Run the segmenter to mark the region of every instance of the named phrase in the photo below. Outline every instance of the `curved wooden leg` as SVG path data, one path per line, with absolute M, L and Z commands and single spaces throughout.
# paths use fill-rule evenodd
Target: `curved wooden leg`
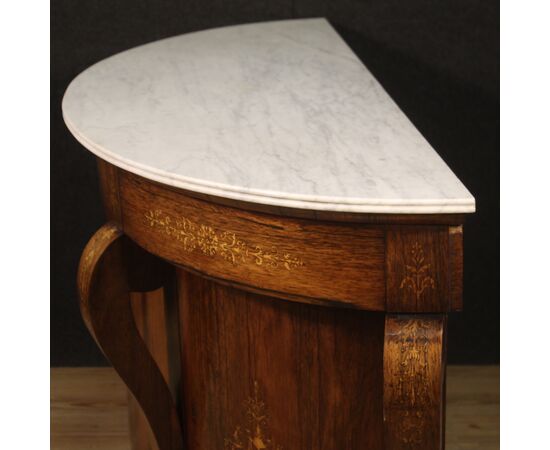
M 162 374 L 143 341 L 135 324 L 130 301 L 130 291 L 150 291 L 159 287 L 165 282 L 169 268 L 165 263 L 150 255 L 131 242 L 115 224 L 107 223 L 91 239 L 84 250 L 81 258 L 78 275 L 81 312 L 87 326 L 97 343 L 137 400 L 148 420 L 160 450 L 181 450 L 183 446 L 183 438 L 179 418 L 174 400 Z
M 181 394 L 181 369 L 179 349 L 180 343 L 178 319 L 179 319 L 175 281 L 175 267 L 172 272 L 170 278 L 162 288 L 147 292 L 131 292 L 130 299 L 135 322 L 139 332 L 168 385 L 177 404 Z M 132 450 L 158 450 L 155 438 L 147 420 L 138 403 L 129 392 L 128 399 L 128 410 Z M 178 404 L 178 413 L 181 418 L 181 415 Z
M 384 358 L 384 428 L 385 450 L 442 450 L 444 446 L 445 370 L 445 339 L 446 315 L 387 315 L 385 325 Z

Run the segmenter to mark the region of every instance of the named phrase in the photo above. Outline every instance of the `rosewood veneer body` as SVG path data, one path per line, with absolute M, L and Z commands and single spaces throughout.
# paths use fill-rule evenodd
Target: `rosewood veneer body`
M 182 448 L 183 441 L 190 449 L 247 448 L 249 438 L 274 449 L 439 449 L 443 447 L 446 313 L 461 309 L 462 237 L 461 216 L 402 216 L 354 219 L 337 214 L 322 220 L 288 217 L 224 205 L 154 183 L 100 161 L 102 192 L 109 221 L 92 240 L 83 255 L 79 278 L 83 313 L 90 330 L 137 400 L 131 412 L 136 449 L 150 448 L 158 438 L 160 450 Z M 105 287 L 92 284 L 95 276 L 96 283 L 124 284 L 124 288 L 101 301 Z M 143 337 L 158 368 L 147 358 L 137 336 Z M 148 430 L 139 403 L 152 427 L 152 435 Z M 118 301 L 126 306 L 118 311 Z

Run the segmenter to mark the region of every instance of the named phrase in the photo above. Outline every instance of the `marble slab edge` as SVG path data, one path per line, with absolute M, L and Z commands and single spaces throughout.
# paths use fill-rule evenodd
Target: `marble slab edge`
M 404 214 L 459 214 L 475 212 L 475 202 L 474 198 L 454 199 L 375 199 L 324 197 L 304 196 L 267 191 L 236 189 L 231 186 L 213 183 L 198 182 L 187 177 L 178 177 L 166 172 L 125 160 L 86 139 L 63 113 L 64 120 L 68 128 L 77 140 L 87 149 L 100 158 L 124 170 L 162 184 L 198 193 L 240 201 L 280 207 L 312 210 L 357 213 Z

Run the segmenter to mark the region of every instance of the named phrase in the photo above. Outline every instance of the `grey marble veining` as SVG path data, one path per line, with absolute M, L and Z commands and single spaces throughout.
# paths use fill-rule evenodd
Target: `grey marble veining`
M 308 19 L 253 24 L 216 29 L 179 36 L 132 49 L 99 62 L 79 75 L 68 88 L 63 101 L 63 113 L 67 126 L 83 145 L 98 156 L 126 170 L 163 183 L 203 193 L 264 204 L 320 210 L 398 213 L 454 213 L 475 211 L 475 200 L 435 151 L 416 129 L 325 19 Z

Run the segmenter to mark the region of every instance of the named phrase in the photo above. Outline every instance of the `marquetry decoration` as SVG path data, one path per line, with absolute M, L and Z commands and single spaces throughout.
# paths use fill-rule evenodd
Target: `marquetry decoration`
M 235 265 L 251 263 L 270 268 L 282 268 L 290 271 L 302 267 L 305 263 L 298 257 L 286 252 L 281 252 L 275 247 L 267 249 L 257 245 L 252 245 L 237 237 L 235 233 L 227 231 L 219 231 L 210 226 L 198 223 L 182 216 L 174 217 L 159 210 L 146 212 L 145 217 L 149 226 L 157 229 L 183 244 L 183 249 L 188 252 L 198 251 L 207 256 L 219 256 Z
M 389 449 L 426 450 L 439 450 L 442 437 L 443 380 L 444 372 L 442 345 L 445 319 L 441 316 L 389 316 L 386 321 L 386 336 L 384 350 L 384 418 Z
M 416 241 L 411 248 L 411 263 L 406 265 L 406 272 L 407 274 L 400 283 L 400 289 L 410 289 L 414 294 L 418 302 L 425 289 L 435 289 L 435 281 L 429 274 L 431 264 L 427 264 L 425 261 L 424 252 L 421 245 Z
M 338 301 L 363 309 L 381 311 L 385 307 L 384 229 L 376 226 L 356 225 L 345 225 L 298 219 L 284 219 L 275 215 L 255 213 L 197 198 L 122 171 L 119 178 L 122 225 L 125 234 L 143 249 L 164 260 L 220 280 L 237 284 L 241 287 L 281 298 L 309 303 L 333 304 Z M 199 245 L 204 236 L 210 239 Z
M 449 310 L 450 287 L 449 260 L 449 238 L 448 227 L 436 226 L 419 228 L 402 226 L 389 229 L 386 234 L 386 306 L 388 311 L 395 312 L 443 312 Z
M 246 417 L 243 425 L 237 425 L 231 436 L 225 439 L 224 444 L 224 450 L 258 450 L 262 449 L 269 450 L 282 450 L 281 446 L 276 444 L 269 436 L 268 429 L 268 418 L 267 407 L 265 403 L 260 397 L 258 381 L 254 381 L 254 393 L 246 401 L 244 407 L 246 413 Z

